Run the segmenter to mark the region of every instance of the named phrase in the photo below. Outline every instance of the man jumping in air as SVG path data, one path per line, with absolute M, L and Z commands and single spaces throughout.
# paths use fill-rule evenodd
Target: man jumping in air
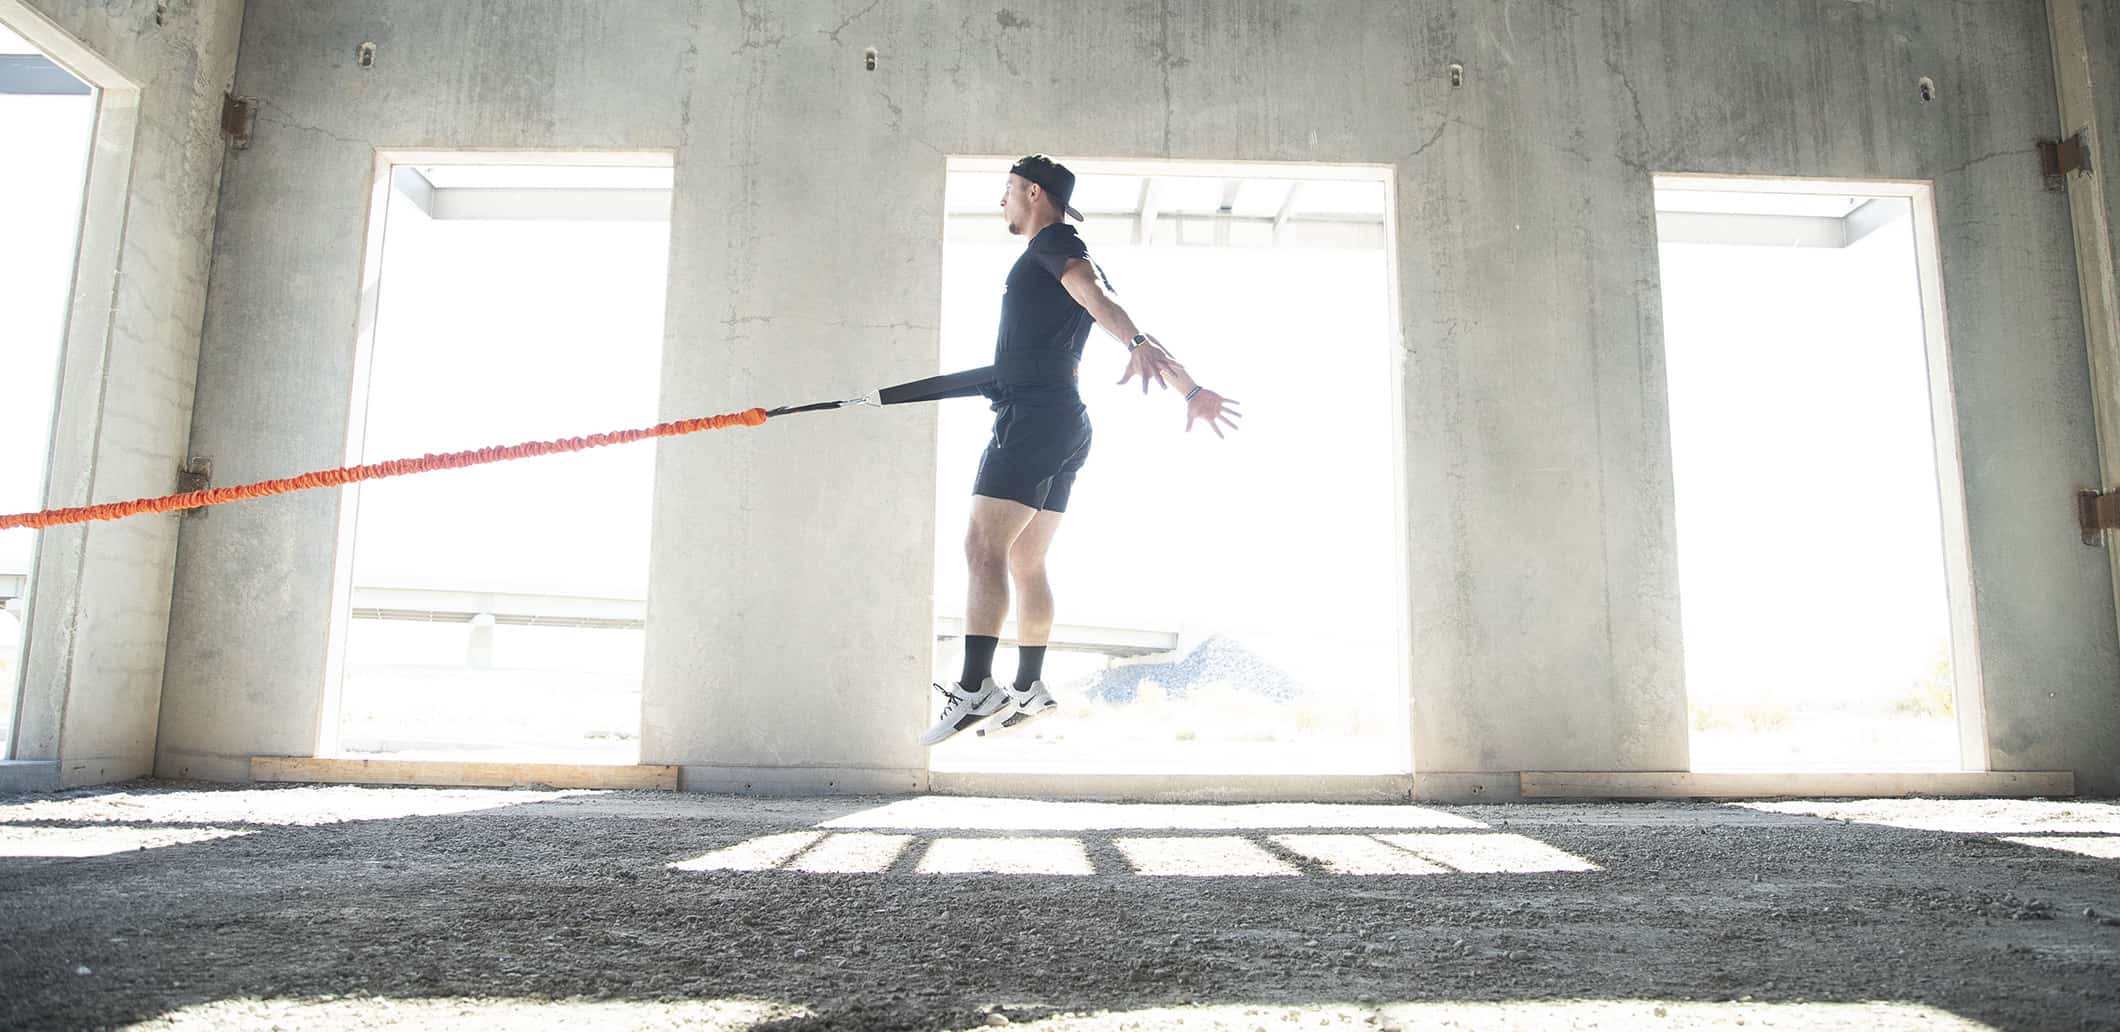
M 1010 233 L 1030 241 L 1007 276 L 995 356 L 997 382 L 986 391 L 997 417 L 975 480 L 966 549 L 969 570 L 962 677 L 943 691 L 948 699 L 937 722 L 920 739 L 930 747 L 984 720 L 980 734 L 1019 726 L 1057 705 L 1041 680 L 1043 658 L 1054 619 L 1054 601 L 1044 562 L 1078 474 L 1090 451 L 1091 425 L 1076 385 L 1076 370 L 1093 322 L 1127 345 L 1131 357 L 1121 385 L 1140 375 L 1144 396 L 1151 381 L 1185 391 L 1188 432 L 1201 419 L 1220 437 L 1224 426 L 1237 429 L 1237 403 L 1201 386 L 1107 295 L 1080 236 L 1062 218 L 1083 219 L 1069 203 L 1076 178 L 1071 171 L 1042 155 L 1030 155 L 1012 166 L 1000 204 Z M 994 681 L 991 666 L 1009 606 L 1011 579 L 1016 591 L 1019 666 L 1012 686 Z

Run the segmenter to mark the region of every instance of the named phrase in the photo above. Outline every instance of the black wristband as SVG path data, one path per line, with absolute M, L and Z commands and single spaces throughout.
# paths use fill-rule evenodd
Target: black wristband
M 1189 401 L 1204 389 L 1203 386 L 1196 384 L 1185 396 L 1185 400 Z

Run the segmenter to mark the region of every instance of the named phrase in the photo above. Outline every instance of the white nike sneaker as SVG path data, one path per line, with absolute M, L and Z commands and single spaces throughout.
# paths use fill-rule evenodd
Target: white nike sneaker
M 1057 708 L 1057 703 L 1042 681 L 1034 681 L 1028 688 L 1020 691 L 1012 685 L 1003 688 L 1005 703 L 999 714 L 982 724 L 977 733 L 982 737 L 995 735 L 1019 728 L 1033 719 Z
M 976 692 L 964 690 L 961 684 L 955 683 L 946 688 L 939 684 L 934 686 L 948 699 L 937 722 L 920 737 L 922 745 L 932 746 L 1002 710 L 1009 702 L 1007 693 L 989 676 Z

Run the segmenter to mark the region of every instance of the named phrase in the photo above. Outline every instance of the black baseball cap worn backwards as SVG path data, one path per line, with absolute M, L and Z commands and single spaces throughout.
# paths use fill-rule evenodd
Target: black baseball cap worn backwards
M 1041 154 L 1032 154 L 1021 159 L 1011 168 L 1010 172 L 1038 185 L 1055 200 L 1066 215 L 1077 221 L 1084 221 L 1084 216 L 1069 204 L 1076 176 L 1064 166 Z

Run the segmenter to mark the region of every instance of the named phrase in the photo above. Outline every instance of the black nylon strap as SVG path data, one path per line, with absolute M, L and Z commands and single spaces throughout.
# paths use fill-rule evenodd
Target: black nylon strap
M 997 356 L 997 364 L 993 367 L 999 382 L 1007 385 L 1037 385 L 1056 386 L 1073 385 L 1077 378 L 1077 358 L 1069 352 L 1036 350 L 1009 353 Z
M 932 401 L 980 395 L 987 386 L 997 381 L 996 367 L 990 366 L 942 375 L 884 388 L 878 394 L 883 405 Z
M 786 406 L 767 410 L 767 417 L 774 417 L 816 411 L 835 409 L 845 406 L 849 402 L 843 401 L 833 401 L 797 406 Z
M 875 398 L 882 406 L 986 395 L 989 389 L 1004 382 L 1014 384 L 1057 384 L 1074 382 L 1076 366 L 1072 355 L 1058 353 L 1014 356 L 1001 365 L 983 367 L 930 377 L 881 389 Z M 857 399 L 776 408 L 766 411 L 769 417 L 835 409 L 862 402 Z

